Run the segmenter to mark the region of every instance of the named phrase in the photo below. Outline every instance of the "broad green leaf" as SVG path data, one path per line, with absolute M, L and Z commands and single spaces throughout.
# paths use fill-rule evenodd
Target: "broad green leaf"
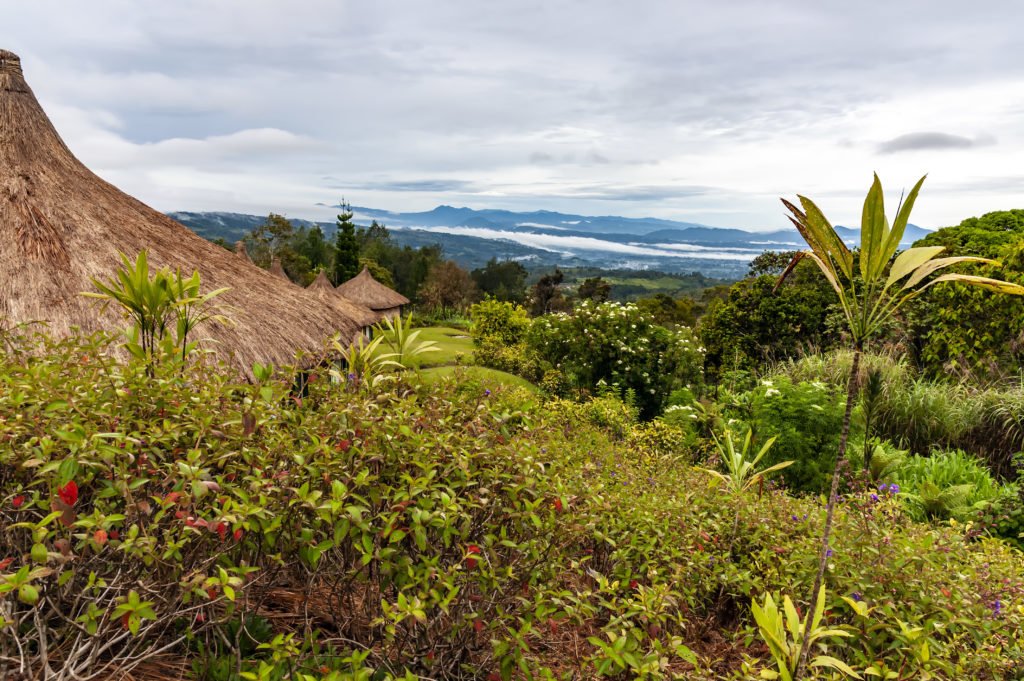
M 979 276 L 959 274 L 946 274 L 938 277 L 930 282 L 920 289 L 922 291 L 933 285 L 944 282 L 962 283 L 1001 293 L 1013 295 L 1024 295 L 1024 286 L 999 280 Z
M 858 679 L 862 678 L 860 675 L 845 663 L 831 656 L 817 656 L 809 664 L 810 667 L 822 667 L 834 669 L 848 676 Z
M 884 288 L 887 289 L 893 284 L 907 276 L 943 251 L 945 247 L 939 246 L 933 247 L 917 247 L 908 249 L 899 254 L 893 264 Z
M 1001 263 L 990 259 L 970 256 L 956 256 L 952 257 L 940 258 L 931 260 L 918 267 L 904 285 L 901 290 L 908 290 L 913 288 L 922 282 L 925 278 L 939 270 L 943 269 L 952 265 L 967 262 L 976 262 L 1000 267 Z
M 895 254 L 898 249 L 909 220 L 910 215 L 920 190 L 927 175 L 921 177 L 903 202 L 896 217 L 884 248 L 884 257 L 886 262 Z
M 872 185 L 865 199 L 862 212 L 861 231 L 861 249 L 859 261 L 861 274 L 865 281 L 873 280 L 877 268 L 877 263 L 883 256 L 884 242 L 887 238 L 887 221 L 885 216 L 884 195 L 879 178 L 875 173 Z

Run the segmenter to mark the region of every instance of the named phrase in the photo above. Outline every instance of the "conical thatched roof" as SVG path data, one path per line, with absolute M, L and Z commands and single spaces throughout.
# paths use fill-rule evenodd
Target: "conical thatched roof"
M 349 317 L 353 318 L 362 326 L 369 326 L 380 320 L 381 315 L 371 309 L 348 300 L 330 283 L 322 270 L 307 288 L 309 292 L 317 296 L 332 306 L 337 308 Z
M 409 304 L 409 299 L 375 280 L 365 265 L 363 270 L 356 276 L 338 286 L 336 290 L 349 300 L 374 310 L 387 310 Z
M 274 257 L 268 270 L 269 273 L 285 280 L 291 282 L 290 278 L 284 270 L 279 258 Z
M 234 252 L 240 257 L 246 260 L 252 262 L 248 254 L 244 241 L 240 240 L 236 242 L 234 248 Z
M 299 288 L 282 286 L 273 276 L 232 253 L 201 238 L 177 222 L 118 190 L 89 171 L 65 146 L 24 79 L 18 56 L 0 49 L 0 325 L 45 320 L 52 335 L 67 335 L 75 325 L 86 331 L 123 329 L 126 323 L 116 308 L 100 312 L 95 301 L 79 294 L 93 289 L 92 279 L 109 279 L 120 264 L 119 251 L 133 259 L 142 250 L 148 250 L 151 266 L 178 268 L 187 273 L 199 270 L 204 290 L 231 287 L 219 300 L 235 324 L 228 326 L 209 324 L 199 332 L 217 343 L 209 346 L 244 370 L 256 362 L 291 363 L 297 350 L 319 352 L 328 337 L 338 331 L 346 342 L 360 333 L 357 322 L 340 317 L 334 308 L 313 300 Z

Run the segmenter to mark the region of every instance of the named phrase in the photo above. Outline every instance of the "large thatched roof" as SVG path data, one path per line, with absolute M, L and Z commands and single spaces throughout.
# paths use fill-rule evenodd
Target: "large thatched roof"
M 311 284 L 307 286 L 307 290 L 332 306 L 338 308 L 341 312 L 354 319 L 363 326 L 369 326 L 381 320 L 381 315 L 371 309 L 346 299 L 329 281 L 322 270 Z
M 125 194 L 92 173 L 67 149 L 24 79 L 18 56 L 0 49 L 0 325 L 44 320 L 54 335 L 66 335 L 74 325 L 87 331 L 124 328 L 125 322 L 114 308 L 99 313 L 96 302 L 79 294 L 93 289 L 92 278 L 108 279 L 120 264 L 119 251 L 134 259 L 137 253 L 147 249 L 151 265 L 200 271 L 204 290 L 231 287 L 219 300 L 235 325 L 206 325 L 200 333 L 217 342 L 209 346 L 244 370 L 256 361 L 291 362 L 296 350 L 320 351 L 326 338 L 338 331 L 346 341 L 359 333 L 357 322 L 340 316 L 335 308 L 314 300 L 299 287 L 282 287 L 275 277 L 227 250 L 206 241 L 172 219 Z
M 338 286 L 336 290 L 349 300 L 374 310 L 388 310 L 409 304 L 409 299 L 375 280 L 367 268 L 365 267 L 358 275 Z

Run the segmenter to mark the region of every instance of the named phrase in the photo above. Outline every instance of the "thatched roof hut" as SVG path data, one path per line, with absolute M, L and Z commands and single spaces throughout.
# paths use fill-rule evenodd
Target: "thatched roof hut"
M 307 288 L 308 291 L 333 307 L 337 307 L 343 314 L 355 320 L 363 327 L 370 327 L 381 319 L 381 314 L 347 299 L 331 284 L 322 270 Z
M 66 147 L 24 79 L 20 59 L 14 54 L 0 49 L 0 325 L 44 321 L 53 335 L 66 335 L 76 326 L 86 331 L 123 329 L 126 323 L 117 309 L 97 310 L 97 302 L 79 294 L 93 289 L 92 279 L 109 279 L 121 262 L 119 252 L 133 257 L 147 249 L 151 266 L 200 271 L 204 290 L 231 287 L 219 300 L 234 325 L 207 324 L 199 333 L 217 343 L 208 346 L 246 372 L 253 362 L 291 363 L 297 350 L 320 352 L 327 337 L 338 331 L 346 343 L 360 332 L 356 321 L 340 316 L 335 308 L 311 299 L 299 288 L 282 286 L 272 275 L 194 233 L 168 217 L 118 190 L 88 170 Z
M 271 264 L 268 270 L 269 273 L 290 282 L 292 281 L 285 271 L 278 257 L 273 257 Z
M 401 313 L 402 306 L 409 304 L 409 299 L 377 281 L 365 266 L 363 270 L 356 276 L 338 286 L 336 290 L 349 300 L 355 302 L 379 313 L 386 318 L 393 318 Z

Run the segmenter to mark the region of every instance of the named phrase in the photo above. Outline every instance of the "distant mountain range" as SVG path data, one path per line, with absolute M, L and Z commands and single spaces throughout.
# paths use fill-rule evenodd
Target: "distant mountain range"
M 750 260 L 765 250 L 794 250 L 804 245 L 795 229 L 756 232 L 654 218 L 629 218 L 614 216 L 586 216 L 546 211 L 520 212 L 439 206 L 431 211 L 403 213 L 363 207 L 352 207 L 357 224 L 366 225 L 375 220 L 388 226 L 396 243 L 413 246 L 440 244 L 448 257 L 469 268 L 479 267 L 491 258 L 520 260 L 530 268 L 589 266 L 611 269 L 653 269 L 669 272 L 699 272 L 712 277 L 735 278 L 742 276 Z M 232 243 L 262 223 L 265 217 L 231 213 L 174 212 L 169 215 L 205 238 L 223 238 Z M 928 234 L 928 230 L 909 224 L 902 245 L 907 246 Z M 859 241 L 859 230 L 839 226 L 836 231 L 851 245 Z M 334 234 L 334 223 L 318 223 L 329 237 Z M 293 220 L 296 224 L 313 225 L 311 221 Z

